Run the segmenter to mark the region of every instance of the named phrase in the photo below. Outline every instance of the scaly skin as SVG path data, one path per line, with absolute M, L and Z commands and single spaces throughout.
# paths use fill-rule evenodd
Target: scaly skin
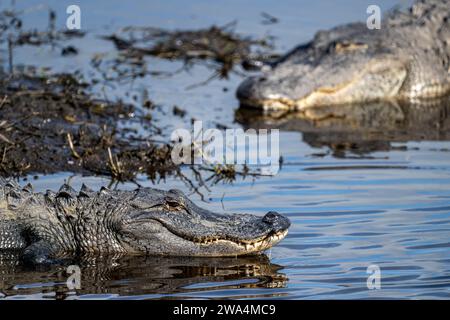
M 221 215 L 198 207 L 178 190 L 165 191 L 149 188 L 142 188 L 132 191 L 114 191 L 103 188 L 97 193 L 83 186 L 78 193 L 66 184 L 58 192 L 34 193 L 30 184 L 21 189 L 15 181 L 7 181 L 0 177 L 0 249 L 24 249 L 23 260 L 35 263 L 42 263 L 69 254 L 98 253 L 121 253 L 178 256 L 236 256 L 260 252 L 273 246 L 284 238 L 290 223 L 288 219 L 274 212 L 269 212 L 263 218 L 247 214 Z
M 237 95 L 242 105 L 262 108 L 266 110 L 304 110 L 318 106 L 328 106 L 377 101 L 426 99 L 447 95 L 450 91 L 450 0 L 419 0 L 406 12 L 393 12 L 384 19 L 380 30 L 369 30 L 365 23 L 353 23 L 317 33 L 311 42 L 297 47 L 274 63 L 263 75 L 246 79 L 237 90 Z

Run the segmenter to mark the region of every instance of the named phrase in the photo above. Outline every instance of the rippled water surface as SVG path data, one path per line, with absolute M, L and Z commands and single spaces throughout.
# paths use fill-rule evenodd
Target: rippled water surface
M 232 259 L 216 259 L 113 257 L 86 260 L 82 266 L 82 289 L 75 292 L 67 289 L 64 268 L 29 270 L 10 264 L 12 253 L 0 256 L 0 261 L 7 267 L 1 268 L 0 296 L 11 299 L 48 298 L 88 299 L 219 298 L 357 299 L 366 298 L 397 298 L 401 299 L 450 298 L 450 152 L 449 133 L 441 128 L 449 128 L 448 106 L 418 110 L 416 118 L 431 117 L 427 124 L 386 134 L 382 127 L 384 120 L 367 135 L 367 130 L 341 134 L 314 127 L 306 128 L 294 121 L 290 124 L 276 122 L 255 124 L 252 119 L 247 125 L 280 127 L 280 152 L 283 158 L 283 167 L 276 176 L 239 179 L 232 184 L 218 184 L 201 190 L 205 197 L 204 201 L 184 183 L 171 177 L 156 186 L 165 189 L 175 187 L 187 192 L 199 205 L 220 212 L 246 212 L 262 215 L 273 209 L 288 216 L 293 223 L 287 238 L 264 256 Z M 277 36 L 278 51 L 283 51 L 312 36 L 315 31 L 348 21 L 363 20 L 368 1 L 339 1 L 304 2 L 288 1 L 278 4 L 267 1 L 229 1 L 226 5 L 203 1 L 184 6 L 181 1 L 159 2 L 87 1 L 82 7 L 85 26 L 92 34 L 76 44 L 81 48 L 80 55 L 74 58 L 80 69 L 93 53 L 111 50 L 110 44 L 95 37 L 121 26 L 133 24 L 178 28 L 206 27 L 214 23 L 221 25 L 236 19 L 238 32 L 260 37 L 267 33 Z M 187 85 L 204 80 L 211 72 L 205 67 L 196 67 L 190 72 L 167 78 L 147 78 L 129 87 L 114 88 L 109 94 L 120 98 L 128 90 L 147 88 L 152 99 L 161 105 L 162 111 L 155 118 L 167 133 L 180 126 L 188 127 L 190 117 L 203 120 L 205 127 L 213 127 L 218 123 L 231 127 L 241 127 L 235 120 L 238 104 L 233 92 L 242 78 L 233 74 L 229 80 L 214 81 L 205 86 L 186 91 Z M 49 176 L 41 176 L 33 182 L 37 190 L 55 189 L 67 179 L 76 188 L 83 182 L 95 188 L 110 182 L 105 178 L 73 176 L 68 172 Z M 18 60 L 28 63 L 30 58 L 43 65 L 62 70 L 73 67 L 73 62 L 47 50 L 25 48 L 16 54 Z M 381 290 L 367 290 L 367 267 L 374 264 L 381 268 Z M 149 59 L 149 63 L 157 70 L 176 70 L 179 63 Z M 280 18 L 280 23 L 271 26 L 260 24 L 262 10 Z M 170 114 L 174 103 L 189 112 L 186 119 L 173 118 Z M 66 1 L 55 1 L 48 3 L 64 15 Z M 45 15 L 30 12 L 30 19 L 35 23 L 45 23 Z M 385 10 L 392 7 L 396 1 L 378 1 Z M 360 140 L 354 149 L 341 146 L 352 142 L 357 135 Z M 149 187 L 154 185 L 143 177 L 138 182 Z M 117 186 L 124 189 L 135 188 L 131 183 Z

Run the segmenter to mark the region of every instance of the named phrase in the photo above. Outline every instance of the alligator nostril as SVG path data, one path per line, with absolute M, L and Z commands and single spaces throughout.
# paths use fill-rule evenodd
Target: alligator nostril
M 272 229 L 277 232 L 281 230 L 284 230 L 290 227 L 290 223 L 289 219 L 282 215 L 276 212 L 272 211 L 269 211 L 261 220 L 265 223 L 270 224 Z
M 275 222 L 278 217 L 281 217 L 281 215 L 276 212 L 272 211 L 269 211 L 263 218 L 263 222 L 270 223 L 271 223 Z
M 258 80 L 258 82 L 263 82 L 267 81 L 267 78 L 265 77 L 260 77 Z

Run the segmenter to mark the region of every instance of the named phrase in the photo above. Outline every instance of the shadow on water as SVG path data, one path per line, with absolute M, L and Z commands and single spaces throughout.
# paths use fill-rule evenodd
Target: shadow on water
M 103 299 L 118 297 L 146 299 L 159 298 L 163 295 L 169 299 L 175 296 L 179 298 L 194 298 L 203 292 L 208 292 L 209 297 L 214 296 L 218 297 L 228 295 L 234 290 L 265 288 L 273 289 L 286 287 L 288 279 L 284 274 L 279 272 L 283 267 L 271 263 L 266 255 L 232 258 L 155 257 L 136 256 L 110 257 L 85 257 L 63 265 L 31 268 L 23 266 L 18 263 L 18 253 L 11 253 L 0 254 L 0 297 L 19 299 L 48 298 L 52 299 L 83 298 L 93 297 Z M 70 275 L 66 272 L 68 265 L 79 265 L 81 273 L 81 288 L 73 291 L 67 287 L 67 280 Z M 269 291 L 257 292 L 258 296 L 274 293 Z
M 411 103 L 378 102 L 361 105 L 346 105 L 330 107 L 321 107 L 313 108 L 304 112 L 287 112 L 266 114 L 258 110 L 242 107 L 237 110 L 235 116 L 236 121 L 248 128 L 274 128 L 287 131 L 299 131 L 303 133 L 303 140 L 312 147 L 328 147 L 333 151 L 333 155 L 339 157 L 343 151 L 349 151 L 353 153 L 367 153 L 375 151 L 385 151 L 393 149 L 392 142 L 420 141 L 424 140 L 435 141 L 450 140 L 450 97 L 443 99 Z

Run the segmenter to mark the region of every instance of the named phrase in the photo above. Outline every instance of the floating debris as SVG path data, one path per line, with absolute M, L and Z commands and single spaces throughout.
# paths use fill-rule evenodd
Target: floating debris
M 276 17 L 272 15 L 265 12 L 262 12 L 261 15 L 263 19 L 262 22 L 263 25 L 268 25 L 275 24 L 279 22 L 279 19 Z
M 215 78 L 227 78 L 230 72 L 236 72 L 235 65 L 249 65 L 248 60 L 271 60 L 278 56 L 273 53 L 272 38 L 256 39 L 241 36 L 234 32 L 235 22 L 222 27 L 214 26 L 205 29 L 193 30 L 183 30 L 171 31 L 150 27 L 125 27 L 116 33 L 102 38 L 113 42 L 122 55 L 118 57 L 122 62 L 137 66 L 143 66 L 142 60 L 143 56 L 148 55 L 171 60 L 180 60 L 184 62 L 186 69 L 195 63 L 203 63 L 215 70 L 212 76 L 206 80 L 202 85 Z

